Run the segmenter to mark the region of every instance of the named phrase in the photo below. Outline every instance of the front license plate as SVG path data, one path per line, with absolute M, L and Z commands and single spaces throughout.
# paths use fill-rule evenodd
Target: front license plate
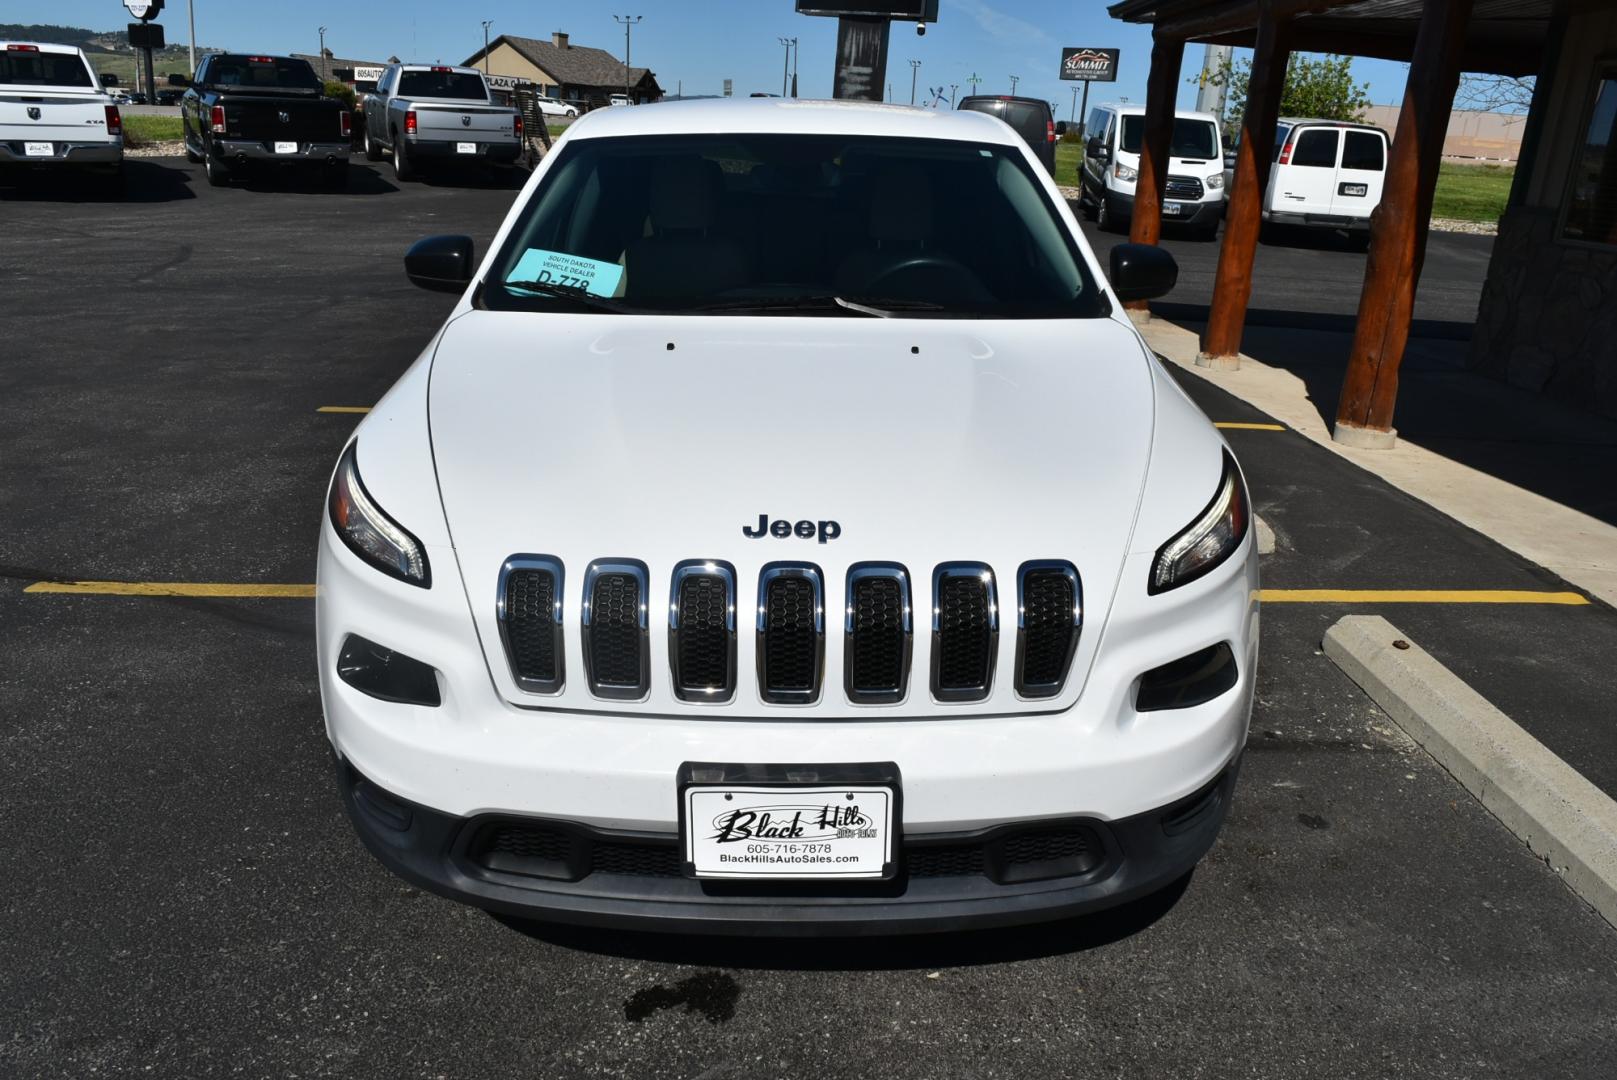
M 887 875 L 893 862 L 893 788 L 873 785 L 815 786 L 692 786 L 684 788 L 683 843 L 686 864 L 697 878 L 760 879 L 879 879 Z
M 295 142 L 288 142 L 278 141 L 274 143 L 274 152 L 278 154 L 293 154 L 298 152 L 298 144 Z
M 1183 204 L 1168 202 L 1163 205 L 1162 211 L 1165 216 L 1180 216 L 1183 212 Z
M 48 157 L 54 155 L 54 144 L 50 142 L 24 142 L 24 155 L 31 157 Z
M 475 154 L 477 151 L 477 143 L 461 142 L 456 144 L 457 153 L 462 154 Z

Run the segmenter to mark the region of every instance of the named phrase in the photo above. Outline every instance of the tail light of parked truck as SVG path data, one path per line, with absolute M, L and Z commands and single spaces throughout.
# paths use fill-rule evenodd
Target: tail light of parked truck
M 340 111 L 340 132 L 343 138 L 347 138 L 351 137 L 351 115 L 346 109 Z
M 518 141 L 522 140 L 524 136 L 524 117 L 519 113 L 514 118 L 513 131 L 515 136 Z
M 121 114 L 117 106 L 107 105 L 105 111 L 106 128 L 109 134 L 116 135 L 122 135 Z
M 1046 139 L 1047 143 L 1055 143 L 1057 139 L 1054 120 L 1051 120 L 1047 122 L 1047 130 Z
M 226 132 L 226 120 L 224 107 L 221 105 L 215 105 L 211 108 L 210 117 L 210 127 L 213 132 L 222 134 Z
M 418 132 L 418 120 L 416 111 L 410 110 L 406 112 L 405 123 L 405 131 L 408 136 L 415 136 Z

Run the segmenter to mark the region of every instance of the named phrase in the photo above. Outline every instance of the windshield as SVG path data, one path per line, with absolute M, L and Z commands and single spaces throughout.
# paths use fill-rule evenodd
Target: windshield
M 283 90 L 320 90 L 322 85 L 309 64 L 305 61 L 279 57 L 233 56 L 226 55 L 213 60 L 208 70 L 208 81 L 210 85 Z
M 448 70 L 402 71 L 397 96 L 408 98 L 441 98 L 465 100 L 486 101 L 488 96 L 482 76 L 471 73 L 460 73 Z
M 1209 121 L 1176 117 L 1170 145 L 1170 157 L 1194 159 L 1212 159 L 1219 156 L 1217 139 L 1214 125 Z M 1144 117 L 1140 115 L 1123 116 L 1121 149 L 1126 152 L 1136 154 L 1140 152 L 1143 137 Z
M 5 50 L 0 52 L 0 84 L 63 87 L 92 87 L 94 83 L 84 61 L 76 54 Z
M 897 313 L 935 317 L 1091 317 L 1108 311 L 1073 240 L 1018 149 L 970 143 L 914 139 L 770 134 L 582 139 L 567 145 L 515 223 L 481 295 L 488 308 L 643 312 L 812 313 L 853 317 Z

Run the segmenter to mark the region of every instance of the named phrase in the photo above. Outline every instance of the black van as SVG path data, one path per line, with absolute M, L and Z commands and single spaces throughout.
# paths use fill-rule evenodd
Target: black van
M 981 95 L 965 97 L 959 101 L 958 109 L 982 112 L 998 117 L 1009 125 L 1028 143 L 1034 154 L 1052 175 L 1054 174 L 1056 135 L 1054 118 L 1050 104 L 1045 100 L 1023 97 Z

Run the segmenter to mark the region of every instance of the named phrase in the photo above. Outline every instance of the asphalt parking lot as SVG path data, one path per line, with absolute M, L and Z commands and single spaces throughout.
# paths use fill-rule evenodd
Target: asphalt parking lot
M 423 893 L 392 877 L 363 850 L 342 813 L 324 738 L 313 658 L 313 606 L 304 598 L 77 596 L 23 591 L 40 581 L 310 583 L 325 479 L 357 417 L 320 408 L 368 406 L 415 356 L 454 301 L 407 284 L 399 256 L 417 236 L 464 231 L 484 249 L 514 193 L 491 183 L 394 185 L 389 172 L 358 166 L 350 194 L 275 188 L 211 190 L 198 168 L 167 159 L 129 162 L 130 202 L 112 203 L 36 191 L 6 202 L 0 273 L 7 341 L 0 397 L 0 812 L 10 839 L 0 851 L 0 1076 L 681 1077 L 1610 1077 L 1617 1046 L 1617 934 L 1389 721 L 1318 649 L 1322 629 L 1352 604 L 1268 604 L 1253 732 L 1231 817 L 1215 849 L 1182 888 L 1101 917 L 1023 930 L 904 940 L 794 943 L 648 938 L 510 923 Z M 1283 541 L 1263 567 L 1269 588 L 1554 587 L 1539 570 L 1287 431 L 1230 429 L 1259 509 Z M 1388 615 L 1435 653 L 1505 647 L 1509 616 L 1432 609 Z M 1538 652 L 1617 640 L 1617 613 L 1595 605 L 1518 614 Z M 1261 422 L 1249 408 L 1188 376 L 1189 391 L 1215 421 Z M 1502 620 L 1494 636 L 1455 637 L 1474 618 Z M 1313 251 L 1322 276 L 1338 275 L 1345 252 Z M 1334 524 L 1346 501 L 1360 524 L 1349 534 Z M 1599 663 L 1567 653 L 1564 669 Z

